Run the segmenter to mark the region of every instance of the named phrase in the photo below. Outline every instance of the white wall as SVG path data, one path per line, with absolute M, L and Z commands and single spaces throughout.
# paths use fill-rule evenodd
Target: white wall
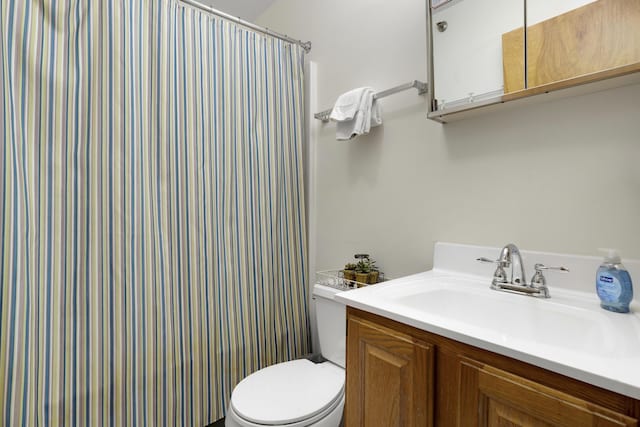
M 426 119 L 426 99 L 410 92 L 383 99 L 384 126 L 352 142 L 335 142 L 333 124 L 317 126 L 317 188 L 316 269 L 338 268 L 358 252 L 369 252 L 391 277 L 430 269 L 434 241 L 444 241 L 496 246 L 512 242 L 525 249 L 590 255 L 597 254 L 597 247 L 618 247 L 625 257 L 640 258 L 640 84 L 599 93 L 538 104 L 443 125 Z M 425 2 L 418 0 L 278 0 L 258 19 L 260 24 L 314 43 L 309 59 L 317 62 L 317 110 L 329 109 L 338 94 L 357 86 L 370 85 L 381 90 L 414 79 L 426 80 Z
M 240 1 L 236 0 L 197 0 L 199 2 L 219 10 L 236 17 L 239 17 L 245 20 L 252 21 L 256 19 L 266 9 L 273 3 L 273 0 L 244 0 Z
M 566 0 L 562 1 L 552 0 L 535 0 L 527 3 L 527 15 L 528 25 L 533 25 L 540 22 L 568 12 L 575 9 L 595 1 L 597 0 Z

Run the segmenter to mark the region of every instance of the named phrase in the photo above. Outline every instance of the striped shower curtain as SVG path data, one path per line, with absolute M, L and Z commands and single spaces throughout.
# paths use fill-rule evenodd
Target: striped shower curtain
M 222 418 L 233 386 L 246 375 L 266 365 L 296 357 L 309 351 L 302 171 L 303 54 L 299 47 L 263 36 L 168 0 L 0 0 L 0 426 L 201 426 Z

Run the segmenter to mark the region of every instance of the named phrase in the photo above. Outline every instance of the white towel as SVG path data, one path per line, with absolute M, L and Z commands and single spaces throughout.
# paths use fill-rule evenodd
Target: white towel
M 339 122 L 352 120 L 360 107 L 360 104 L 365 93 L 372 89 L 364 86 L 363 88 L 354 89 L 339 96 L 336 101 L 329 119 Z
M 374 98 L 374 90 L 369 87 L 363 87 L 348 92 L 338 97 L 330 116 L 331 119 L 337 122 L 336 135 L 336 140 L 349 140 L 359 135 L 365 134 L 369 132 L 371 127 L 379 126 L 382 122 L 381 111 L 379 103 Z

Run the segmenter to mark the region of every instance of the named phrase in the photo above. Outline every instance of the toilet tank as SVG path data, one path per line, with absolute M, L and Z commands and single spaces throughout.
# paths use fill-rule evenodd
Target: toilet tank
M 345 368 L 346 328 L 346 306 L 334 299 L 335 294 L 343 291 L 341 290 L 315 283 L 313 291 L 320 347 L 321 353 L 323 357 L 341 367 Z

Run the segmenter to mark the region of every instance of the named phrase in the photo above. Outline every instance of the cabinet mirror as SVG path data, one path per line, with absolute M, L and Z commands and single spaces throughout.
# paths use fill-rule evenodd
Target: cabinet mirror
M 429 0 L 428 19 L 431 72 L 430 76 L 431 100 L 428 117 L 443 122 L 465 117 L 469 111 L 490 106 L 496 109 L 507 101 L 522 100 L 538 94 L 554 92 L 559 97 L 640 82 L 640 0 L 496 0 L 488 3 L 476 0 Z
M 519 32 L 520 43 L 524 43 L 524 18 L 525 4 L 524 0 L 495 0 L 491 1 L 467 0 L 431 0 L 431 44 L 433 55 L 432 67 L 433 83 L 433 99 L 432 106 L 434 110 L 448 110 L 472 105 L 504 94 L 502 36 L 508 32 L 514 40 Z M 511 75 L 513 86 L 524 87 L 524 72 L 518 77 Z M 510 59 L 525 53 L 522 46 L 511 47 L 516 51 L 509 54 Z M 524 63 L 524 57 L 517 62 Z

